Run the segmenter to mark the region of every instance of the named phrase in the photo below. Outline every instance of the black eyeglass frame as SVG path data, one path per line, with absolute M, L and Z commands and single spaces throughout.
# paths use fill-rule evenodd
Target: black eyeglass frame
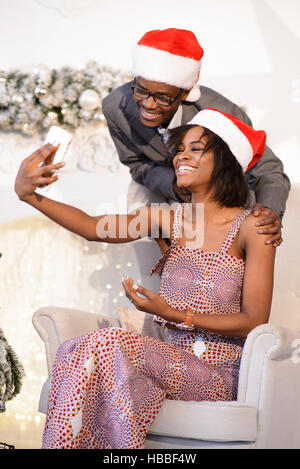
M 151 93 L 150 91 L 143 88 L 140 85 L 136 84 L 135 79 L 132 86 L 131 87 L 132 92 L 137 96 L 135 93 L 135 89 L 137 88 L 144 92 L 145 96 L 139 98 L 143 99 L 147 99 L 151 96 L 157 104 L 165 107 L 169 107 L 170 106 L 183 94 L 184 90 L 181 90 L 177 96 L 173 98 L 170 97 L 159 93 Z M 163 97 L 169 101 L 169 103 L 165 103 L 157 102 L 157 100 L 155 100 L 160 98 L 158 97 Z

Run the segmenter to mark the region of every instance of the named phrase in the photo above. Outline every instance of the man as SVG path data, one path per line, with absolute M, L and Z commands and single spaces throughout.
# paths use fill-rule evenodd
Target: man
M 133 202 L 147 203 L 169 201 L 188 201 L 190 196 L 179 189 L 174 181 L 174 171 L 167 162 L 168 151 L 164 143 L 164 134 L 166 130 L 188 122 L 201 110 L 207 108 L 214 108 L 232 115 L 251 125 L 250 119 L 240 108 L 213 90 L 196 84 L 199 76 L 203 51 L 192 31 L 171 28 L 164 30 L 156 30 L 146 33 L 134 48 L 133 63 L 134 80 L 118 88 L 103 100 L 102 107 L 113 140 L 122 163 L 128 166 L 133 179 L 129 191 L 129 205 Z M 250 206 L 253 210 L 254 215 L 262 213 L 267 216 L 261 222 L 264 234 L 273 234 L 267 243 L 272 242 L 275 247 L 281 245 L 281 220 L 290 188 L 290 181 L 283 171 L 283 164 L 267 146 L 264 155 L 251 170 L 246 173 L 251 195 Z

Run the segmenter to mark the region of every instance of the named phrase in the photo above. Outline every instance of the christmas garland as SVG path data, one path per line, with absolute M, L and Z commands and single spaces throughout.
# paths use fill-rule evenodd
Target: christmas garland
M 127 73 L 104 66 L 99 66 L 96 62 L 92 61 L 86 65 L 85 69 L 74 69 L 68 66 L 55 70 L 51 70 L 45 65 L 37 65 L 28 72 L 20 70 L 15 70 L 8 72 L 0 71 L 0 129 L 7 131 L 18 131 L 28 135 L 47 130 L 51 125 L 59 125 L 72 131 L 85 124 L 105 121 L 101 108 L 101 101 L 111 90 L 129 81 L 132 77 Z

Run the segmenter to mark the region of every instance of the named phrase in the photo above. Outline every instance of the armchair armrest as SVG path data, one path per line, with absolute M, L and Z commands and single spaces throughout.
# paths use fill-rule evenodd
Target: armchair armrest
M 248 334 L 243 351 L 241 362 L 238 395 L 238 400 L 242 401 L 250 405 L 258 406 L 263 375 L 268 366 L 270 361 L 280 362 L 280 366 L 291 368 L 291 372 L 296 372 L 292 358 L 295 351 L 295 341 L 300 339 L 300 332 L 272 324 L 264 324 L 255 328 Z M 298 370 L 299 379 L 300 381 L 300 374 Z
M 300 386 L 300 366 L 299 359 L 295 359 L 296 347 L 300 345 L 300 332 L 272 324 L 264 324 L 254 329 L 248 336 L 244 348 L 241 362 L 238 395 L 238 400 L 247 405 L 255 406 L 259 412 L 258 424 L 257 447 L 264 448 L 294 448 L 299 447 L 299 436 L 298 427 L 300 419 L 300 403 L 295 392 Z
M 296 331 L 280 326 L 273 324 L 264 324 L 257 327 L 251 331 L 248 335 L 246 343 L 248 349 L 253 351 L 253 350 L 258 339 L 262 336 L 265 338 L 269 337 L 268 346 L 267 344 L 266 350 L 267 356 L 271 359 L 277 360 L 284 359 L 291 356 L 294 350 L 294 341 L 300 338 L 300 331 Z

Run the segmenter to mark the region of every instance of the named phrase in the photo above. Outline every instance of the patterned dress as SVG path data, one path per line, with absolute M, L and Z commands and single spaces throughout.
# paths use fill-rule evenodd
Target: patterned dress
M 165 342 L 118 328 L 107 328 L 64 342 L 58 349 L 53 368 L 46 421 L 43 439 L 43 448 L 144 449 L 147 430 L 159 412 L 165 398 L 192 401 L 236 400 L 237 396 L 238 373 L 244 340 L 237 338 L 226 337 L 204 330 L 188 331 L 168 329 Z M 161 277 L 160 295 L 172 306 L 183 309 L 189 307 L 201 314 L 230 314 L 239 313 L 244 270 L 244 261 L 227 253 L 248 211 L 244 211 L 236 218 L 219 252 L 209 252 L 178 245 L 183 205 L 178 205 L 175 213 L 171 245 L 154 269 Z M 157 322 L 167 323 L 159 317 L 154 317 Z

